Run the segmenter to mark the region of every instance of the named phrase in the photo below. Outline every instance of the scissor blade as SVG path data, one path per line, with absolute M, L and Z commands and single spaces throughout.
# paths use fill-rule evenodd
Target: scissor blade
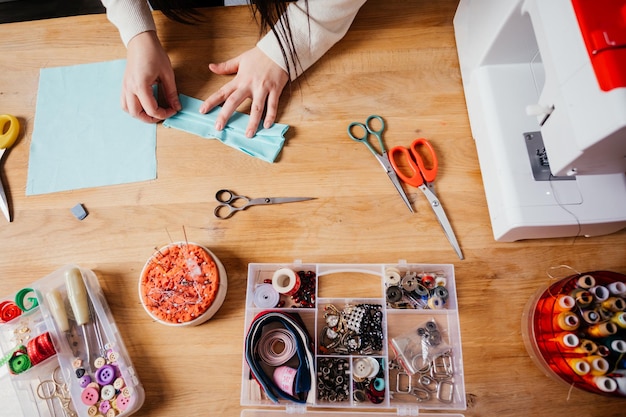
M 444 233 L 460 259 L 463 261 L 464 257 L 450 223 L 440 202 L 434 193 L 424 184 L 419 187 L 427 198 L 432 208 L 436 215 L 438 221 L 444 231 Z
M 413 206 L 411 205 L 411 201 L 409 201 L 409 197 L 406 194 L 406 193 L 402 187 L 402 183 L 400 183 L 400 181 L 394 170 L 391 170 L 391 172 L 387 171 L 387 175 L 400 195 L 400 196 L 404 202 L 411 212 L 412 214 L 413 212 Z
M 317 198 L 309 197 L 279 197 L 277 198 L 269 198 L 270 202 L 267 204 L 279 204 L 286 203 L 313 200 Z
M 11 222 L 11 218 L 8 206 L 8 204 L 3 184 L 2 183 L 0 179 L 0 208 L 2 212 L 6 218 L 8 222 Z

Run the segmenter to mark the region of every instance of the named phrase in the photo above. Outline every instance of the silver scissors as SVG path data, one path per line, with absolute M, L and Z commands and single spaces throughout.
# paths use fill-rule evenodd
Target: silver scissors
M 268 197 L 251 199 L 245 196 L 237 195 L 233 191 L 226 189 L 221 189 L 216 194 L 215 198 L 219 203 L 213 212 L 215 216 L 220 219 L 228 219 L 236 212 L 255 205 L 268 205 L 304 201 L 316 199 L 311 197 L 284 197 L 272 198 Z
M 385 146 L 382 140 L 382 134 L 385 128 L 385 124 L 383 118 L 377 115 L 370 115 L 364 123 L 358 122 L 354 122 L 349 125 L 347 130 L 349 137 L 353 140 L 364 144 L 376 158 L 383 168 L 404 202 L 411 212 L 415 212 L 402 186 L 399 178 L 392 166 Z M 380 153 L 374 148 L 370 142 L 370 135 L 374 135 L 377 139 L 380 149 Z M 380 127 L 377 131 L 372 128 L 372 120 L 376 120 L 380 123 Z M 352 131 L 362 129 L 362 135 L 357 135 Z

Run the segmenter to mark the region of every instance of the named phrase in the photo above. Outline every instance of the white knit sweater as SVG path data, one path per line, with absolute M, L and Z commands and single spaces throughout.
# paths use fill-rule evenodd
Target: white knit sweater
M 298 65 L 294 65 L 287 51 L 287 55 L 290 60 L 291 76 L 293 80 L 312 65 L 345 35 L 358 11 L 366 0 L 308 0 L 308 15 L 305 0 L 299 0 L 289 4 L 287 11 L 293 44 L 298 60 Z M 151 30 L 156 30 L 151 10 L 146 0 L 101 0 L 107 11 L 107 17 L 118 29 L 125 46 L 135 36 L 140 33 Z M 259 40 L 257 46 L 276 63 L 286 70 L 286 66 L 279 42 L 271 31 Z

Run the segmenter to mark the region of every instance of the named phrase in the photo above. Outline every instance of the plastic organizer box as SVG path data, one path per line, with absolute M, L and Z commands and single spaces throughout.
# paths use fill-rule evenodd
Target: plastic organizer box
M 394 264 L 321 264 L 296 262 L 289 264 L 249 264 L 248 272 L 243 357 L 241 406 L 268 406 L 270 409 L 244 409 L 242 416 L 275 416 L 285 412 L 308 413 L 307 410 L 334 409 L 333 415 L 351 415 L 350 411 L 376 410 L 377 415 L 387 415 L 384 409 L 396 409 L 391 415 L 424 415 L 424 410 L 465 410 L 466 403 L 459 319 L 453 264 L 407 264 L 404 260 Z
M 0 299 L 0 352 L 2 356 L 0 370 L 0 402 L 3 415 L 31 417 L 64 416 L 68 417 L 105 416 L 127 416 L 137 411 L 143 404 L 145 395 L 117 329 L 96 275 L 90 270 L 69 264 L 12 295 Z

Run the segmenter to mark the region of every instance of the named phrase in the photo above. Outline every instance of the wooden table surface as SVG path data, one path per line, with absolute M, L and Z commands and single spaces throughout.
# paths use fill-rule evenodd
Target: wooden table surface
M 219 143 L 157 126 L 158 180 L 26 197 L 25 190 L 40 68 L 106 61 L 126 57 L 116 29 L 101 15 L 0 25 L 0 112 L 18 116 L 25 128 L 19 140 L 5 157 L 2 177 L 13 208 L 14 222 L 0 225 L 0 294 L 9 295 L 66 264 L 74 263 L 95 270 L 148 397 L 137 416 L 239 415 L 245 291 L 248 263 L 289 263 L 298 258 L 307 263 L 392 263 L 402 259 L 410 263 L 451 263 L 455 266 L 468 408 L 463 413 L 468 416 L 623 416 L 624 401 L 573 390 L 545 376 L 532 362 L 523 345 L 520 324 L 526 302 L 541 287 L 550 282 L 549 273 L 563 278 L 569 271 L 550 269 L 564 264 L 581 272 L 602 269 L 626 273 L 626 230 L 609 236 L 550 239 L 500 243 L 493 240 L 474 142 L 469 127 L 454 40 L 452 21 L 457 2 L 453 0 L 428 1 L 372 0 L 362 8 L 347 36 L 282 96 L 278 121 L 290 125 L 285 147 L 274 165 L 252 158 Z M 207 245 L 226 266 L 230 288 L 224 304 L 213 320 L 194 328 L 172 328 L 153 322 L 142 309 L 136 291 L 139 271 L 157 246 L 184 239 Z M 246 7 L 207 9 L 206 24 L 197 27 L 175 24 L 156 15 L 158 30 L 175 68 L 180 93 L 205 98 L 227 80 L 208 72 L 208 63 L 232 57 L 254 45 L 259 31 Z M 406 145 L 418 135 L 432 139 L 441 159 L 437 189 L 467 259 L 460 261 L 452 250 L 420 192 L 409 189 L 418 214 L 410 214 L 370 153 L 345 135 L 348 123 L 375 113 L 385 116 L 387 146 Z M 305 195 L 318 198 L 312 202 L 250 209 L 225 222 L 213 218 L 214 193 L 225 186 L 248 196 Z M 90 211 L 82 222 L 72 216 L 69 209 L 80 202 Z

